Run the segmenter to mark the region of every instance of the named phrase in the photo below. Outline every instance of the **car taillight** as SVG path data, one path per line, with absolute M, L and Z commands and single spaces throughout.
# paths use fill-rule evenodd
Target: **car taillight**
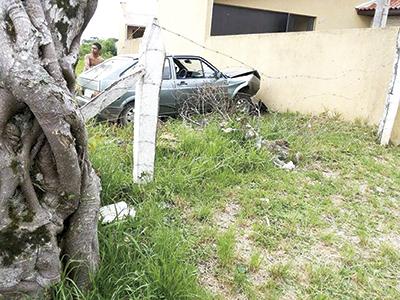
M 97 97 L 100 93 L 100 91 L 94 91 L 91 97 L 92 98 Z

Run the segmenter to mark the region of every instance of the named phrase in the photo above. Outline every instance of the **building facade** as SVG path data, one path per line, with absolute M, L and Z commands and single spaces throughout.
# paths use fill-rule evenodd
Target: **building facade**
M 159 18 L 167 51 L 171 54 L 194 54 L 203 56 L 220 68 L 231 67 L 245 64 L 258 70 L 262 76 L 261 88 L 256 97 L 261 100 L 272 110 L 298 112 L 308 114 L 317 114 L 329 111 L 340 115 L 347 120 L 360 119 L 374 125 L 378 124 L 382 116 L 389 85 L 393 77 L 393 68 L 397 42 L 399 38 L 399 27 L 389 27 L 385 29 L 370 29 L 374 9 L 369 2 L 360 4 L 360 0 L 281 0 L 159 0 L 153 14 Z M 145 25 L 152 16 L 137 16 L 127 13 L 126 20 L 119 46 L 119 53 L 137 53 Z M 400 143 L 400 115 L 395 127 L 397 143 Z M 396 12 L 392 8 L 390 17 L 397 17 Z M 396 19 L 391 18 L 391 22 L 396 24 Z
M 204 42 L 209 36 L 232 35 L 277 33 L 307 31 L 320 31 L 336 29 L 363 28 L 370 28 L 372 18 L 370 14 L 360 14 L 356 8 L 360 6 L 360 0 L 307 0 L 303 1 L 293 0 L 276 1 L 272 0 L 160 0 L 156 3 L 151 5 L 153 12 L 148 14 L 157 16 L 163 27 L 188 37 L 198 42 Z M 120 52 L 128 52 L 137 51 L 137 45 L 131 41 L 141 37 L 143 33 L 143 29 L 146 24 L 146 16 L 135 14 L 135 8 L 124 2 L 125 20 L 126 26 L 123 30 L 120 41 Z M 395 20 L 390 19 L 391 24 L 396 24 Z M 168 46 L 174 48 L 175 41 Z M 177 47 L 181 48 L 182 44 L 178 43 Z M 147 0 L 146 5 L 151 1 Z

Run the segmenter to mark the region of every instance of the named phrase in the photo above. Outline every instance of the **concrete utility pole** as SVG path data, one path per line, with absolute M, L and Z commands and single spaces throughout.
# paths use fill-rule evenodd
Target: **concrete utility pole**
M 396 49 L 393 70 L 393 77 L 389 87 L 389 91 L 385 103 L 383 115 L 380 122 L 379 127 L 378 134 L 381 145 L 388 145 L 392 134 L 395 123 L 396 118 L 399 112 L 400 102 L 400 34 L 397 39 Z
M 134 152 L 133 181 L 136 183 L 146 183 L 153 180 L 156 142 L 156 136 L 159 107 L 159 97 L 162 80 L 162 76 L 165 57 L 165 50 L 161 35 L 161 31 L 157 19 L 153 19 L 152 21 L 146 28 L 139 54 L 139 61 L 133 72 L 129 75 L 119 80 L 114 83 L 99 95 L 80 109 L 85 120 L 91 119 L 119 97 L 123 95 L 130 87 L 136 83 L 135 105 L 134 128 Z
M 388 15 L 389 14 L 390 4 L 391 0 L 376 0 L 376 6 L 375 13 L 372 25 L 372 28 L 382 28 L 386 27 Z
M 159 108 L 159 97 L 162 80 L 163 67 L 165 59 L 165 50 L 161 35 L 161 28 L 159 27 L 157 19 L 153 19 L 151 23 L 146 28 L 142 43 L 140 48 L 139 61 L 138 65 L 144 67 L 145 73 L 138 81 L 136 85 L 134 125 L 134 156 L 133 179 L 135 183 L 146 183 L 153 180 L 156 142 L 156 136 Z

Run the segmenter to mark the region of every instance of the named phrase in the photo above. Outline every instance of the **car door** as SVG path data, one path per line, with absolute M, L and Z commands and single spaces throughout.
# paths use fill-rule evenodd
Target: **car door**
M 172 77 L 171 64 L 170 59 L 167 57 L 164 62 L 161 87 L 160 89 L 159 110 L 159 115 L 169 115 L 175 113 L 175 97 L 174 99 L 175 83 L 173 75 Z M 128 90 L 121 98 L 124 102 L 118 104 L 124 106 L 131 101 L 134 101 L 135 93 L 136 93 L 134 85 L 132 88 Z M 128 75 L 135 71 L 135 65 L 134 65 L 122 73 L 120 77 Z
M 174 96 L 175 88 L 175 81 L 172 75 L 171 62 L 168 56 L 165 60 L 163 70 L 163 75 L 160 93 L 160 104 L 159 102 L 160 109 L 159 113 L 162 115 L 170 115 L 176 112 L 175 105 L 176 107 L 176 101 Z
M 175 81 L 176 90 L 175 91 L 176 109 L 178 110 L 184 101 L 190 101 L 193 97 L 197 97 L 203 93 L 203 89 L 207 89 L 207 87 L 214 87 L 219 86 L 224 90 L 226 87 L 226 80 L 222 77 L 218 77 L 218 70 L 213 67 L 207 62 L 199 57 L 183 56 L 173 57 Z

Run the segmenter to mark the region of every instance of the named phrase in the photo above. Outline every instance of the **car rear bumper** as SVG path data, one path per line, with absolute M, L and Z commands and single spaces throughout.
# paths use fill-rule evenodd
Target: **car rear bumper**
M 98 114 L 98 118 L 101 120 L 118 121 L 120 115 L 122 111 L 122 109 L 118 108 L 108 107 L 106 108 Z
M 96 116 L 98 120 L 102 120 L 117 121 L 122 111 L 122 109 L 108 106 Z M 82 96 L 75 96 L 75 100 L 79 108 L 85 105 L 91 101 L 92 100 Z
M 90 102 L 91 99 L 81 96 L 75 96 L 75 100 L 78 106 L 78 107 L 82 107 L 83 106 L 89 102 Z

